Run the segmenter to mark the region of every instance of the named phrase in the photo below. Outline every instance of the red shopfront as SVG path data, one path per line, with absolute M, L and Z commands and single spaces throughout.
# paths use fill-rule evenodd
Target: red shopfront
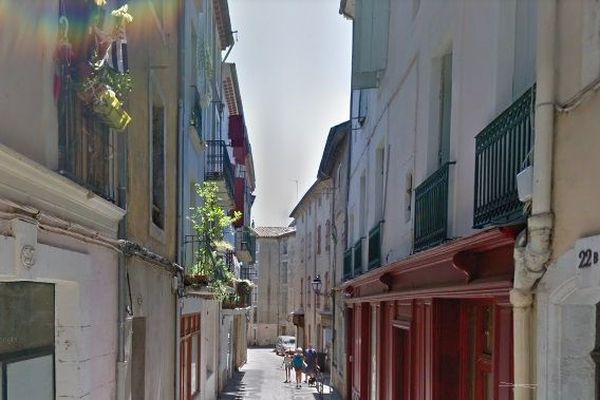
M 359 400 L 374 398 L 400 400 L 512 400 L 512 310 L 509 301 L 509 292 L 512 286 L 514 233 L 513 229 L 493 229 L 462 239 L 455 240 L 378 269 L 374 270 L 345 283 L 343 287 L 346 293 L 348 337 L 348 399 Z

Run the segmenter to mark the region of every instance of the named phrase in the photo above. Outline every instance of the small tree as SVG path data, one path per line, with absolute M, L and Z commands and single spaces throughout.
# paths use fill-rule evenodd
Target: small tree
M 200 246 L 196 252 L 196 262 L 191 268 L 191 275 L 205 275 L 209 277 L 209 285 L 213 290 L 217 299 L 223 300 L 229 292 L 229 288 L 235 277 L 233 273 L 228 269 L 222 254 L 217 251 L 218 247 L 222 246 L 224 235 L 224 230 L 241 217 L 241 213 L 237 210 L 230 217 L 218 203 L 217 198 L 217 185 L 213 182 L 205 182 L 201 185 L 196 184 L 196 190 L 202 201 L 202 205 L 191 209 L 190 219 L 193 223 L 193 227 L 200 242 Z

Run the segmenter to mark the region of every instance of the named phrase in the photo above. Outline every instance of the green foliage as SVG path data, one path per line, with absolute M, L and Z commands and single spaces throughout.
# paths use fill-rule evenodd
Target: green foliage
M 210 286 L 218 300 L 223 300 L 232 290 L 232 286 L 235 276 L 228 268 L 221 253 L 217 251 L 218 244 L 223 242 L 224 230 L 241 217 L 241 213 L 236 212 L 230 217 L 218 203 L 217 194 L 217 185 L 213 182 L 204 182 L 203 185 L 196 185 L 196 190 L 202 201 L 202 205 L 191 209 L 190 219 L 197 236 L 201 243 L 196 253 L 196 263 L 191 268 L 191 273 L 210 276 Z

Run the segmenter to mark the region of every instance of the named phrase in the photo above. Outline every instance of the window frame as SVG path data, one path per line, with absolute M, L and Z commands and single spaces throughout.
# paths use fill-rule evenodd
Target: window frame
M 167 223 L 166 209 L 168 209 L 167 204 L 167 187 L 166 183 L 167 171 L 167 143 L 168 107 L 165 100 L 165 96 L 154 73 L 150 71 L 150 93 L 148 105 L 149 157 L 149 166 L 148 170 L 149 178 L 149 213 L 150 233 L 152 237 L 164 243 L 166 242 L 165 230 Z M 163 139 L 162 153 L 163 159 L 162 171 L 163 177 L 163 188 L 162 193 L 163 201 L 162 220 L 163 228 L 156 224 L 153 217 L 154 199 L 154 145 L 153 141 L 154 137 L 154 109 L 158 102 L 162 109 L 163 117 L 163 127 L 162 131 Z

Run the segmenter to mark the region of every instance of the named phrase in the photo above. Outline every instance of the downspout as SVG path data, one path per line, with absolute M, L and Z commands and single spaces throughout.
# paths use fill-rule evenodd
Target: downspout
M 117 358 L 117 400 L 127 400 L 130 396 L 130 376 L 129 367 L 133 312 L 132 306 L 129 302 L 130 297 L 128 281 L 127 262 L 126 255 L 122 252 L 118 252 L 118 301 L 117 305 L 118 333 L 117 341 L 118 345 Z M 123 209 L 127 210 L 128 173 L 128 134 L 117 134 L 118 146 L 120 150 L 118 153 L 118 163 L 119 167 L 118 178 L 119 185 L 118 190 L 118 205 Z M 119 223 L 118 230 L 118 239 L 127 239 L 127 221 L 128 215 L 126 214 Z
M 514 253 L 515 268 L 514 277 L 514 286 L 510 294 L 510 300 L 513 307 L 514 375 L 514 400 L 530 400 L 534 399 L 535 367 L 535 349 L 533 349 L 535 331 L 532 327 L 533 323 L 533 292 L 535 285 L 543 275 L 551 256 L 551 243 L 553 223 L 551 204 L 554 126 L 555 77 L 555 43 L 557 18 L 556 14 L 557 0 L 546 0 L 538 2 L 536 73 L 537 78 L 534 141 L 534 173 L 532 209 L 527 228 L 517 236 Z
M 178 70 L 178 123 L 177 146 L 178 150 L 177 165 L 177 196 L 176 225 L 177 229 L 176 240 L 176 255 L 178 264 L 183 266 L 184 272 L 179 271 L 176 276 L 177 288 L 175 295 L 175 310 L 174 333 L 175 331 L 174 344 L 175 353 L 174 362 L 174 399 L 179 400 L 180 396 L 179 389 L 180 372 L 179 367 L 180 363 L 179 344 L 181 313 L 183 306 L 180 302 L 180 298 L 183 293 L 183 276 L 186 267 L 183 263 L 183 211 L 184 207 L 183 202 L 183 191 L 184 159 L 185 103 L 185 62 L 184 49 L 187 42 L 185 33 L 188 22 L 186 4 L 186 0 L 180 0 L 178 5 L 179 9 L 178 15 L 182 20 L 178 25 L 178 49 L 177 54 Z

